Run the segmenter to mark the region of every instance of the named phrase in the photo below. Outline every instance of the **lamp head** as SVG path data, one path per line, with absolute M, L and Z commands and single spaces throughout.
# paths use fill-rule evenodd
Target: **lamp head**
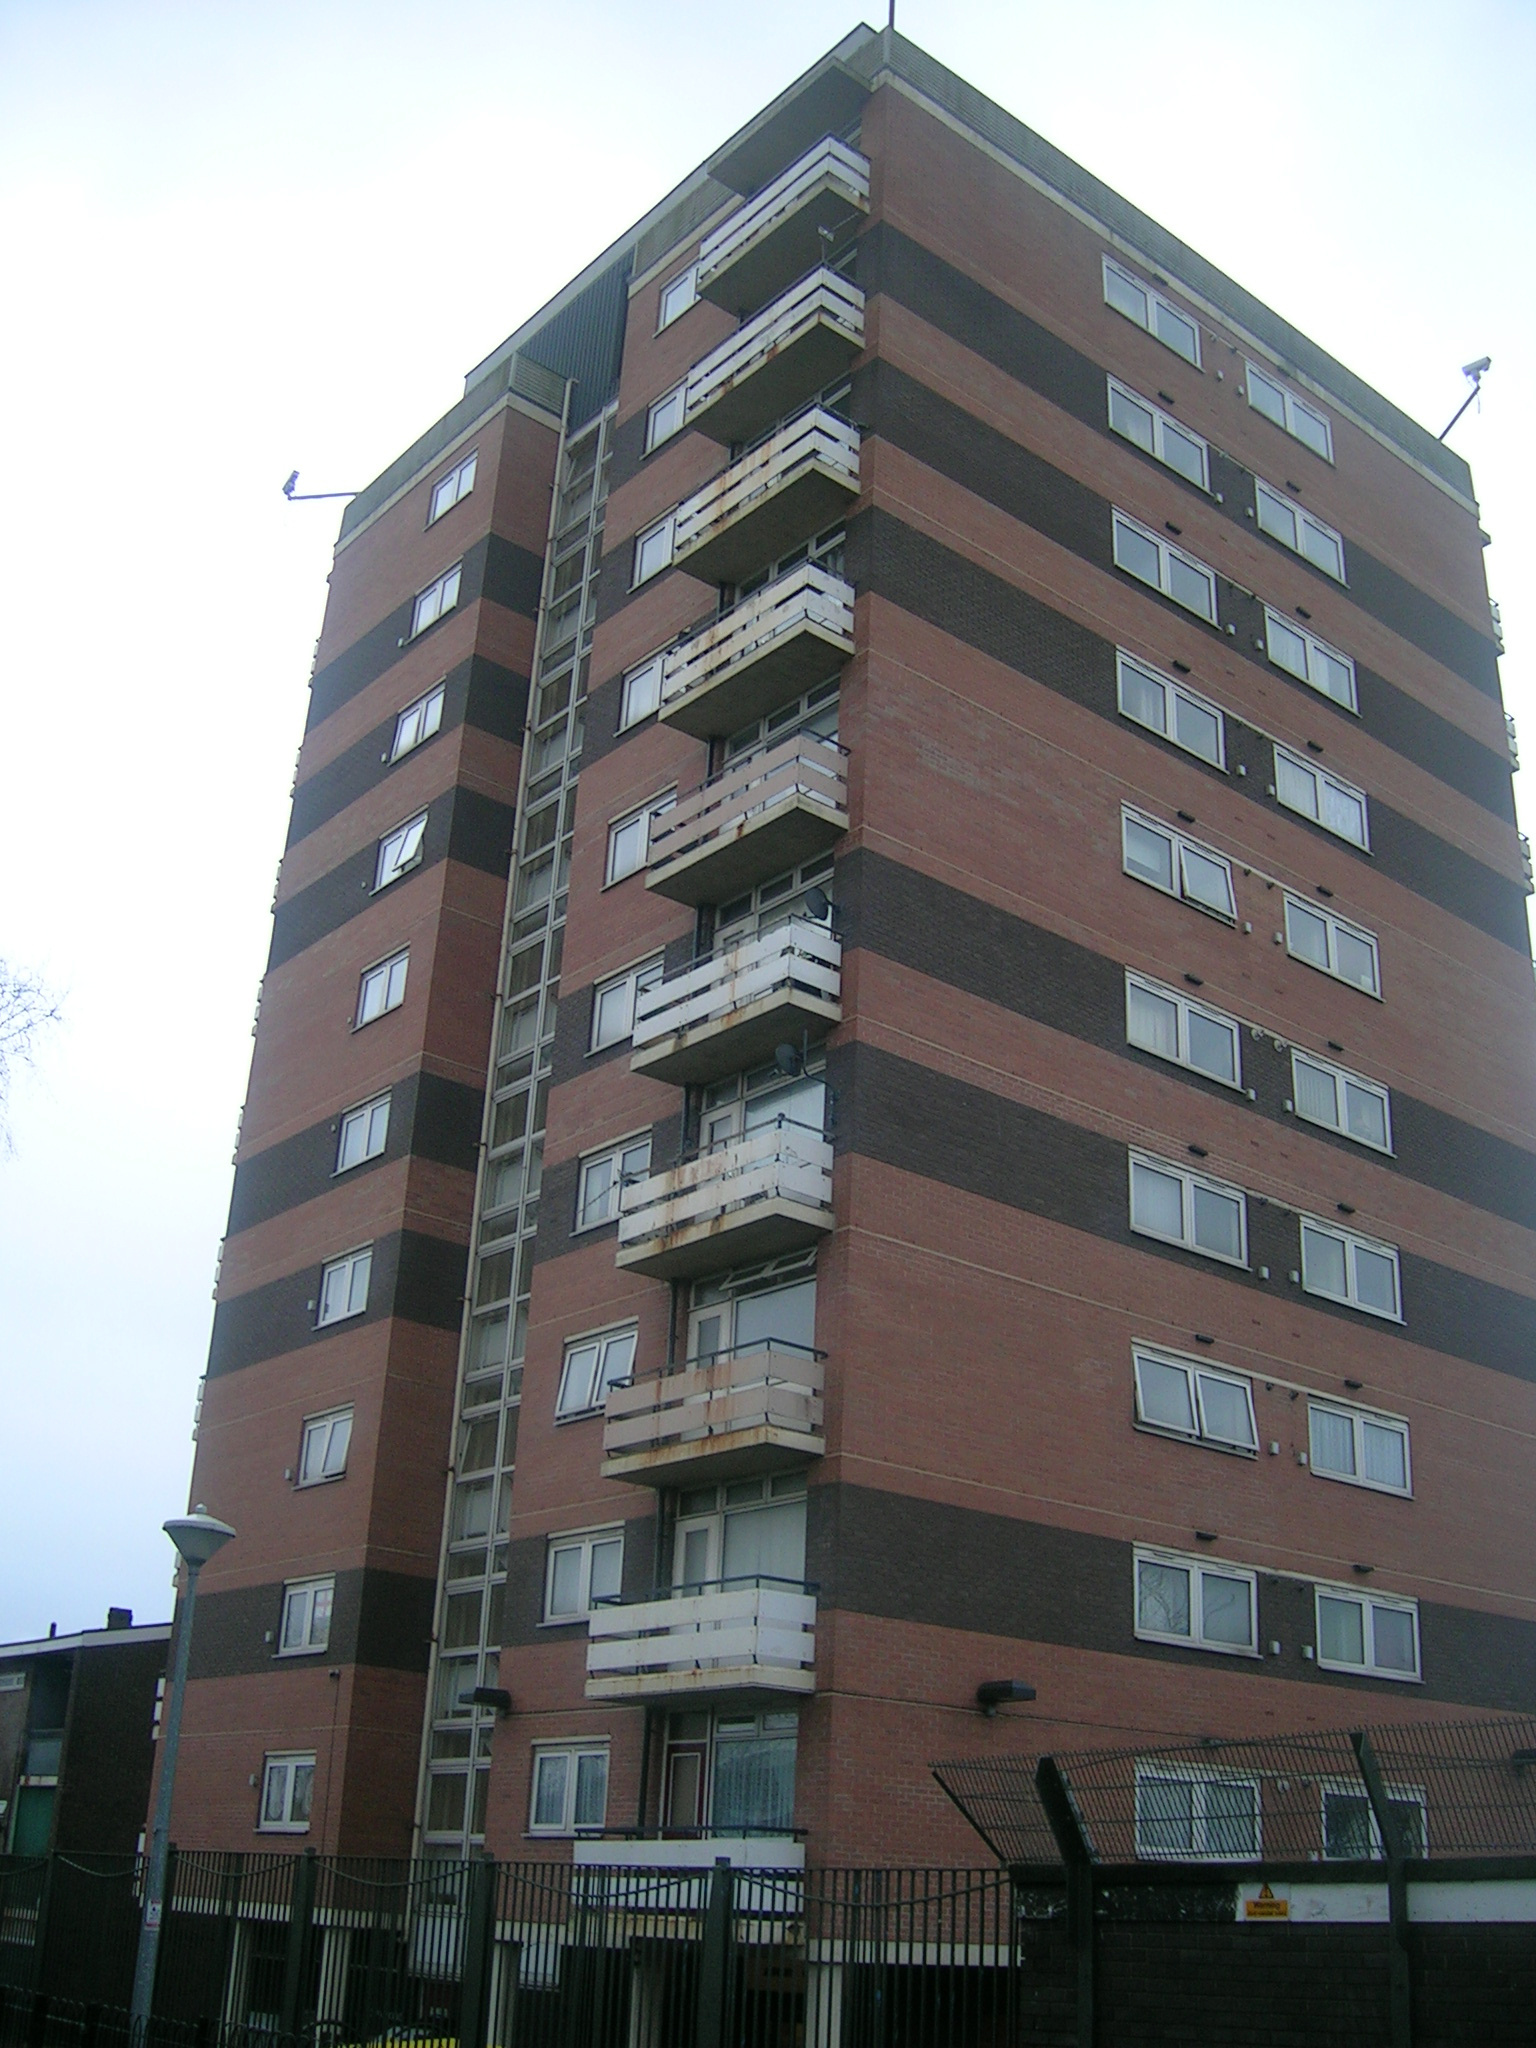
M 510 1715 L 513 1707 L 512 1697 L 508 1689 L 489 1686 L 477 1686 L 470 1695 L 472 1705 L 493 1709 L 501 1718 Z
M 1491 368 L 1491 357 L 1486 356 L 1463 366 L 1463 375 L 1475 382 Z
M 976 1689 L 976 1703 L 989 1718 L 994 1715 L 1000 1704 L 1032 1701 L 1037 1697 L 1035 1687 L 1018 1680 L 983 1681 Z
M 188 1516 L 169 1519 L 163 1526 L 182 1559 L 193 1569 L 198 1569 L 237 1534 L 233 1527 L 208 1514 L 201 1503 Z

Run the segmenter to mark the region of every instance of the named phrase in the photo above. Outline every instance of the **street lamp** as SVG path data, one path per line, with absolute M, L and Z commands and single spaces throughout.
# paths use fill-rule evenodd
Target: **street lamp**
M 211 1516 L 200 1503 L 190 1515 L 169 1519 L 163 1526 L 187 1568 L 187 1587 L 178 1630 L 174 1665 L 161 1736 L 161 1768 L 151 1833 L 145 1895 L 130 2012 L 130 2040 L 143 2043 L 151 2015 L 168 1858 L 168 1832 L 182 1708 L 188 1669 L 195 1599 L 200 1569 L 237 1533 L 231 1526 Z

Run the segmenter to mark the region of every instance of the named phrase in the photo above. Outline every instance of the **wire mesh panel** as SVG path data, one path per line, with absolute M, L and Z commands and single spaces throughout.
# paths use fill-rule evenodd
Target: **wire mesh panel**
M 0 1858 L 0 1987 L 30 1988 L 34 1982 L 39 1956 L 38 1940 L 43 1896 L 48 1868 L 48 1858 Z

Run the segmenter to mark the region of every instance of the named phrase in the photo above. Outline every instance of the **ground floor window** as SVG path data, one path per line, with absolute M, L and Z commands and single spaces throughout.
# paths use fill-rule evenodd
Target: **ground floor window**
M 664 1832 L 685 1833 L 707 1829 L 716 1833 L 787 1832 L 793 1825 L 798 1715 L 793 1711 L 748 1714 L 721 1711 L 672 1714 L 668 1722 L 662 1821 Z

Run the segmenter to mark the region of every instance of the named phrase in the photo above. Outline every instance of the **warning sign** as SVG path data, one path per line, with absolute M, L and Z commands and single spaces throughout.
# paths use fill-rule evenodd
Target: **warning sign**
M 1290 1900 L 1288 1892 L 1279 1896 L 1268 1882 L 1262 1884 L 1253 1896 L 1245 1896 L 1243 1900 L 1243 1915 L 1246 1920 L 1287 1920 L 1290 1916 Z

